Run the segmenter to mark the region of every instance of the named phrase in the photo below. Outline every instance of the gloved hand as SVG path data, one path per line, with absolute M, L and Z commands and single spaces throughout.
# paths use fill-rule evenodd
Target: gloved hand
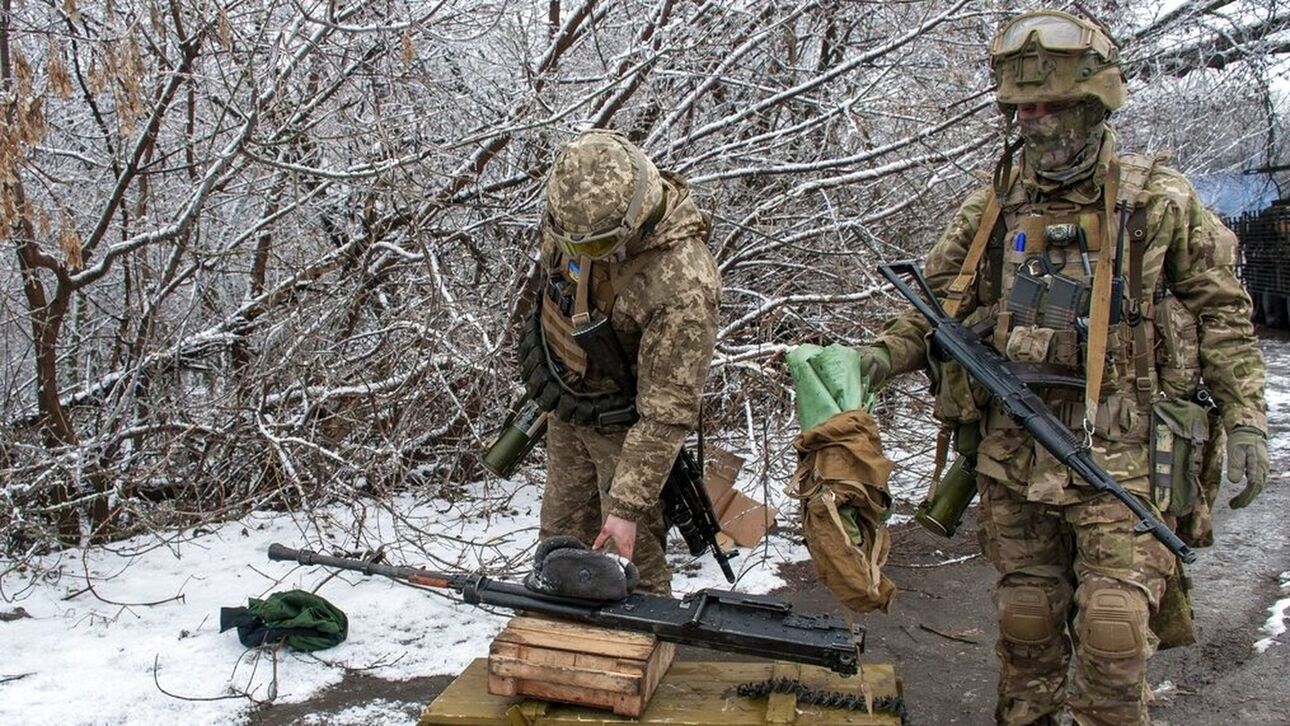
M 528 589 L 538 593 L 596 601 L 615 601 L 624 599 L 634 590 L 639 581 L 639 572 L 634 564 L 609 554 L 594 551 L 574 536 L 554 536 L 540 542 L 536 550 L 534 570 L 525 578 L 524 584 Z
M 881 387 L 891 373 L 891 356 L 885 346 L 879 345 L 859 346 L 856 350 L 859 355 L 861 371 L 869 382 L 869 390 L 875 390 Z
M 1253 427 L 1239 426 L 1229 432 L 1227 446 L 1228 467 L 1227 480 L 1233 485 L 1245 481 L 1245 487 L 1238 495 L 1229 501 L 1229 506 L 1234 509 L 1243 508 L 1255 499 L 1266 483 L 1270 469 L 1266 437 L 1264 433 Z

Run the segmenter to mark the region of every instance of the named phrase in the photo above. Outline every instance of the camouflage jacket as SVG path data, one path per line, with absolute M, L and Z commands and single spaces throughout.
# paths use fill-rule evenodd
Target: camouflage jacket
M 1160 301 L 1171 296 L 1191 321 L 1194 368 L 1219 406 L 1224 427 L 1251 426 L 1266 432 L 1265 371 L 1250 321 L 1251 301 L 1234 273 L 1236 238 L 1202 203 L 1185 177 L 1177 171 L 1157 164 L 1138 197 L 1138 207 L 1145 209 L 1146 246 L 1143 258 L 1143 289 Z M 1147 492 L 1149 411 L 1133 394 L 1134 371 L 1129 363 L 1134 336 L 1124 321 L 1111 330 L 1107 342 L 1115 363 L 1107 367 L 1093 437 L 1093 452 L 1100 463 L 1128 489 Z M 1071 473 L 985 402 L 980 413 L 983 437 L 977 467 L 986 476 L 1008 483 L 1032 500 L 1062 504 L 1084 495 L 1070 489 Z M 1031 206 L 1058 203 L 1075 215 L 1103 209 L 1102 191 L 1109 161 L 1114 153 L 1114 136 L 1109 133 L 1094 175 L 1073 187 L 1050 193 L 1024 170 L 1001 206 L 1006 228 Z M 969 195 L 927 257 L 925 271 L 932 288 L 942 294 L 958 275 L 988 202 L 990 188 L 984 187 Z M 923 317 L 911 312 L 889 321 L 876 341 L 891 353 L 893 373 L 912 371 L 927 365 L 925 339 L 928 327 Z M 987 268 L 999 263 L 1000 255 L 983 255 L 976 279 L 958 312 L 970 324 L 996 315 L 1000 308 L 999 271 Z M 1152 395 L 1158 397 L 1174 377 L 1159 349 L 1166 340 L 1152 332 Z M 1080 344 L 1074 341 L 1068 362 L 1082 376 L 1083 362 Z M 1001 352 L 1015 360 L 1015 329 L 1000 344 Z M 1080 396 L 1067 396 L 1060 403 L 1045 395 L 1054 410 Z M 1152 315 L 1163 318 L 1164 305 L 1157 305 Z
M 618 285 L 610 321 L 633 367 L 637 384 L 635 404 L 639 417 L 627 432 L 608 497 L 608 513 L 634 522 L 659 501 L 661 490 L 687 434 L 698 426 L 704 387 L 717 336 L 720 277 L 713 257 L 706 244 L 710 228 L 681 177 L 664 173 L 667 209 L 651 234 L 627 246 L 628 260 L 635 274 Z M 542 243 L 544 262 L 554 258 L 556 246 L 545 234 Z

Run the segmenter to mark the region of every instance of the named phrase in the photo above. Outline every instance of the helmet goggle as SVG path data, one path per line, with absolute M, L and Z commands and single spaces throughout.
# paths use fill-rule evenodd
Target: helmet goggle
M 621 221 L 612 228 L 585 233 L 575 233 L 565 230 L 555 219 L 548 207 L 545 216 L 547 227 L 556 243 L 565 255 L 575 258 L 585 255 L 592 259 L 601 259 L 613 253 L 633 238 L 639 230 L 633 226 L 633 220 L 639 219 L 648 191 L 648 184 L 645 160 L 642 153 L 634 147 L 628 146 L 635 163 L 635 185 L 631 199 Z
M 1033 35 L 1038 45 L 1049 51 L 1061 53 L 1079 53 L 1091 50 L 1097 53 L 1105 60 L 1114 60 L 1117 54 L 1108 36 L 1092 25 L 1081 21 L 1073 16 L 1057 11 L 1037 11 L 1019 16 L 1001 28 L 995 36 L 990 47 L 990 55 L 997 59 L 1018 53 L 1026 49 Z

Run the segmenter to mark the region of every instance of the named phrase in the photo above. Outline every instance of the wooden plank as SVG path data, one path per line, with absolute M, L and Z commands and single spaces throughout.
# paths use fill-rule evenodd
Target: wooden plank
M 490 674 L 506 678 L 512 678 L 529 682 L 544 682 L 556 687 L 567 685 L 581 689 L 594 689 L 617 694 L 638 695 L 643 677 L 607 671 L 584 669 L 567 666 L 544 664 L 537 664 L 504 656 L 494 656 L 489 659 L 489 670 Z
M 497 641 L 572 651 L 583 652 L 628 659 L 645 660 L 649 657 L 657 640 L 652 635 L 628 631 L 614 630 L 555 620 L 517 615 L 497 637 Z
M 487 689 L 488 693 L 503 696 L 513 696 L 517 694 L 515 679 L 502 677 L 489 672 Z
M 643 691 L 646 701 L 653 697 L 659 684 L 673 662 L 675 655 L 675 643 L 661 642 L 655 651 L 646 667 L 645 682 Z
M 771 693 L 768 697 L 765 720 L 766 724 L 776 726 L 795 723 L 797 714 L 797 700 L 795 694 L 789 693 Z M 801 670 L 798 664 L 783 662 L 777 662 L 773 665 L 771 677 L 775 679 L 787 678 L 794 680 L 801 679 Z
M 675 726 L 762 726 L 765 722 L 767 699 L 746 698 L 730 695 L 729 690 L 740 683 L 766 680 L 774 672 L 771 664 L 763 662 L 675 662 L 662 678 L 655 693 L 636 723 Z M 423 713 L 420 726 L 510 726 L 504 715 L 510 706 L 526 701 L 518 697 L 485 694 L 488 679 L 486 658 L 474 661 Z M 797 723 L 815 726 L 899 726 L 899 719 L 893 714 L 847 711 L 815 706 L 798 705 Z M 608 712 L 586 707 L 551 703 L 544 715 L 536 722 L 537 726 L 619 726 L 632 720 Z M 801 666 L 802 681 L 812 688 L 858 693 L 859 677 L 844 677 L 814 666 Z M 870 663 L 863 666 L 863 677 L 875 697 L 899 695 L 901 686 L 891 665 Z
M 647 644 L 655 640 L 655 636 L 647 633 L 627 630 L 618 630 L 576 622 L 544 617 L 521 615 L 513 618 L 508 624 L 509 629 L 530 632 L 536 635 L 545 635 L 554 644 L 558 644 L 566 637 L 603 641 L 611 644 L 630 643 Z
M 554 684 L 543 681 L 520 681 L 517 685 L 518 689 L 529 697 L 557 702 L 550 705 L 552 710 L 570 707 L 567 700 L 577 700 L 581 705 L 574 708 L 585 708 L 589 706 L 612 710 L 619 706 L 620 694 L 592 688 L 581 688 L 566 684 Z M 638 715 L 642 709 L 637 708 L 636 713 L 627 715 Z

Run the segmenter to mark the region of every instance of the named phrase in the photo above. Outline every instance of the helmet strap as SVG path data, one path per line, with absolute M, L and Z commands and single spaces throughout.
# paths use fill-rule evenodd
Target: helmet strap
M 993 180 L 996 198 L 1000 200 L 1006 199 L 1009 192 L 1013 176 L 1012 171 L 1013 159 L 1017 151 L 1025 141 L 1019 136 L 1012 140 L 1014 114 L 1008 114 L 1005 123 L 1004 144 L 1002 154 L 995 166 Z
M 639 232 L 640 227 L 634 226 L 634 222 L 640 217 L 643 209 L 648 191 L 648 182 L 646 168 L 648 162 L 643 153 L 633 145 L 625 144 L 632 156 L 635 168 L 635 179 L 634 190 L 621 224 L 625 232 L 624 238 L 629 239 L 635 233 Z

